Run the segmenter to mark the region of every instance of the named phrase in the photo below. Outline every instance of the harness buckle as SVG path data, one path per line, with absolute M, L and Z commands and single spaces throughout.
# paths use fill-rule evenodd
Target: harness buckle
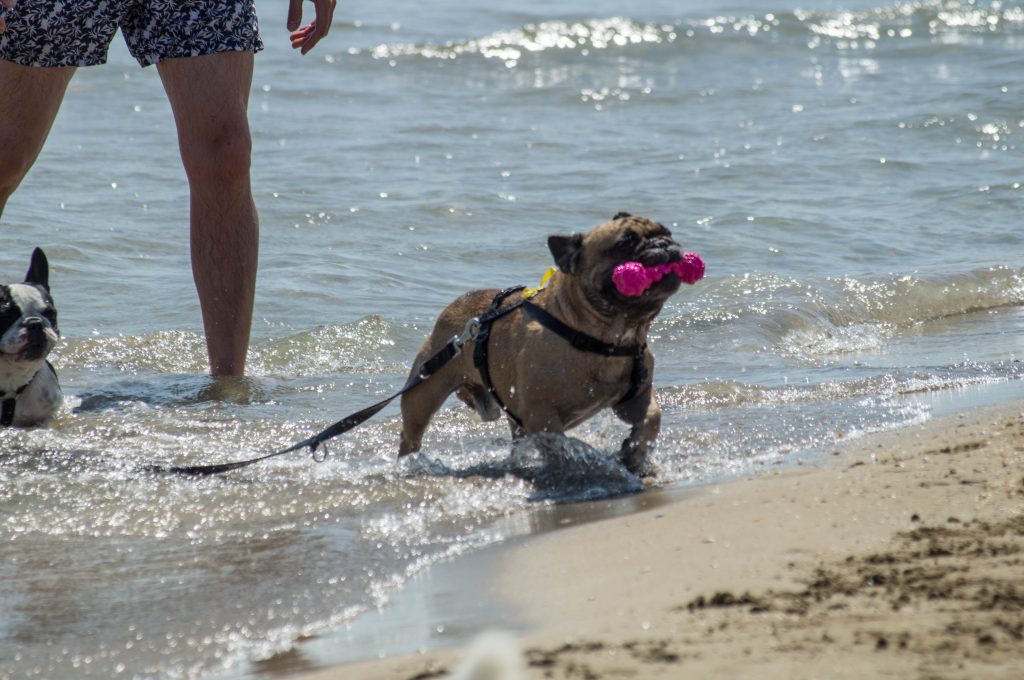
M 480 321 L 479 317 L 471 317 L 467 321 L 461 334 L 452 337 L 450 342 L 455 349 L 455 353 L 453 357 L 460 354 L 465 343 L 476 338 L 480 328 Z

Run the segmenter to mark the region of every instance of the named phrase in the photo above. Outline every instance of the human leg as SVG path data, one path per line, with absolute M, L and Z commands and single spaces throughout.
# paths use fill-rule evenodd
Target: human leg
M 200 299 L 211 372 L 214 376 L 241 376 L 244 372 L 252 317 L 258 256 L 258 217 L 252 197 L 249 174 L 251 145 L 247 116 L 247 107 L 253 69 L 253 54 L 249 52 L 226 52 L 202 56 L 161 60 L 157 66 L 174 113 L 182 159 L 191 191 L 190 208 L 192 270 Z
M 6 3 L 5 31 L 0 32 L 0 212 L 35 161 L 47 137 L 75 68 L 104 63 L 110 40 L 116 31 L 120 5 L 116 2 L 92 0 L 66 0 L 58 4 L 48 0 L 19 0 L 16 4 Z
M 0 60 L 0 215 L 7 201 L 32 166 L 44 144 L 58 111 L 69 81 L 76 70 L 72 67 L 48 68 L 28 67 Z

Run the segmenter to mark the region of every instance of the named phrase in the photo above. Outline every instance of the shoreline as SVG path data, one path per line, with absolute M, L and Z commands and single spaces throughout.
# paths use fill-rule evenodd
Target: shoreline
M 466 598 L 485 598 L 477 607 L 496 607 L 528 625 L 511 626 L 495 653 L 517 648 L 522 677 L 680 677 L 878 677 L 1007 678 L 1024 676 L 1024 517 L 1024 400 L 970 409 L 904 428 L 842 442 L 812 463 L 744 476 L 621 516 L 528 536 L 496 548 L 487 559 L 497 573 L 481 575 L 483 584 L 465 589 Z M 285 675 L 302 680 L 444 677 L 457 668 L 469 645 L 424 651 Z

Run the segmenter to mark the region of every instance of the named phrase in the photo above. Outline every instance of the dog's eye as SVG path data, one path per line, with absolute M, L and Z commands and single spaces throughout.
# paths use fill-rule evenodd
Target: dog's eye
M 618 252 L 632 253 L 639 244 L 642 238 L 635 232 L 631 230 L 627 230 L 617 239 L 612 249 Z
M 0 324 L 4 328 L 11 325 L 20 315 L 19 310 L 14 305 L 9 302 L 0 303 Z
M 53 325 L 56 325 L 57 317 L 56 310 L 52 307 L 48 307 L 40 314 Z

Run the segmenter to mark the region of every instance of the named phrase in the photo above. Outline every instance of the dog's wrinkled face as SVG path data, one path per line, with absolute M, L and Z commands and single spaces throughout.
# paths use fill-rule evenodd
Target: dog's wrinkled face
M 57 314 L 48 287 L 48 267 L 45 256 L 38 248 L 33 255 L 32 263 L 24 283 L 0 285 L 0 361 L 37 362 L 46 357 L 58 340 Z
M 586 234 L 574 234 L 570 236 L 553 236 L 548 239 L 549 247 L 560 270 L 573 275 L 574 281 L 591 305 L 598 311 L 607 314 L 625 313 L 647 317 L 658 313 L 666 300 L 680 288 L 681 280 L 673 274 L 667 275 L 639 296 L 625 296 L 618 291 L 612 281 L 612 274 L 617 266 L 634 260 L 648 267 L 679 261 L 682 257 L 682 249 L 672 238 L 671 232 L 662 225 L 647 218 L 620 213 L 610 221 L 600 225 Z

